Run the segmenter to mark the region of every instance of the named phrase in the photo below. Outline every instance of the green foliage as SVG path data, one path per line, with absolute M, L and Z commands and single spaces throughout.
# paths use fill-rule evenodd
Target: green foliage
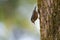
M 33 5 L 34 7 L 34 5 L 36 1 L 37 0 L 8 0 L 5 5 L 0 5 L 0 21 L 4 21 L 6 24 L 7 26 L 8 24 L 8 27 L 12 24 L 14 23 L 15 24 L 19 26 L 19 27 L 26 28 L 32 30 L 33 29 L 34 31 L 33 26 L 29 20 L 26 16 L 28 16 L 28 11 L 32 11 L 30 9 L 32 6 Z M 16 5 L 20 5 L 21 8 L 21 6 L 24 7 L 25 8 L 27 6 L 25 6 L 27 3 L 28 8 L 29 8 L 26 15 L 24 15 L 25 13 L 20 13 L 23 12 L 27 10 L 21 10 L 23 11 L 18 10 L 21 12 L 19 13 L 20 12 L 15 12 L 15 9 L 16 11 L 18 6 Z M 29 4 L 31 7 L 28 6 Z M 22 5 L 23 5 L 24 6 L 22 6 Z M 22 9 L 23 9 L 24 8 L 22 8 Z M 6 19 L 6 17 L 7 17 L 7 18 Z M 22 14 L 23 14 L 23 15 L 22 15 Z
M 19 0 L 8 0 L 8 2 L 11 6 L 15 7 L 19 4 L 17 4 Z

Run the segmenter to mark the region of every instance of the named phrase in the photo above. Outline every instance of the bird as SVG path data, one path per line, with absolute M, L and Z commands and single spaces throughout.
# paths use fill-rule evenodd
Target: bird
M 36 7 L 35 7 L 32 13 L 31 20 L 33 24 L 37 19 L 38 17 L 38 12 L 36 11 Z

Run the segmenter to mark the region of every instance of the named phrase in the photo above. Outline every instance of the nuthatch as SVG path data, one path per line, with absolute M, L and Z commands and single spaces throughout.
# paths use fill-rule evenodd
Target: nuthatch
M 32 23 L 33 23 L 37 20 L 38 16 L 38 12 L 36 10 L 36 6 L 33 11 L 33 13 L 31 19 Z

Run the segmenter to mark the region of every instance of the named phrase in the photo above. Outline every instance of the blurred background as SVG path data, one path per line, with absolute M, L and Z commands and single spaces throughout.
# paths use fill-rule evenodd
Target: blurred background
M 0 40 L 40 40 L 40 34 L 39 29 L 40 31 L 39 25 L 40 27 L 39 23 L 39 19 L 36 20 L 34 25 L 31 21 L 31 19 L 32 13 L 34 9 L 35 6 L 37 6 L 37 0 L 0 0 Z

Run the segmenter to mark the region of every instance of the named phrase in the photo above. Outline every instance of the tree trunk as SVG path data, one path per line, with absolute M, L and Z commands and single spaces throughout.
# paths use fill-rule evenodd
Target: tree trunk
M 37 0 L 37 5 L 40 12 L 40 19 L 39 17 L 40 21 L 40 28 L 41 40 L 60 40 L 60 0 Z

